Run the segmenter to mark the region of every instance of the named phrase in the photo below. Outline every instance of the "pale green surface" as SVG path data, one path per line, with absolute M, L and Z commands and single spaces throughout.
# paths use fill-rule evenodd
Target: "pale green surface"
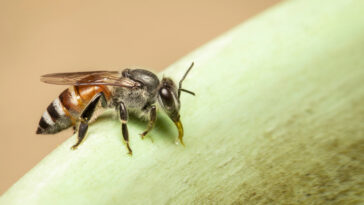
M 76 139 L 72 137 L 47 157 L 3 195 L 1 199 L 2 204 L 199 204 L 220 203 L 266 204 L 274 202 L 280 204 L 354 204 L 363 202 L 364 176 L 364 1 L 305 0 L 287 2 L 253 19 L 203 47 L 169 68 L 164 74 L 178 79 L 189 65 L 191 61 L 195 61 L 195 67 L 184 83 L 184 87 L 197 93 L 196 98 L 185 94 L 182 98 L 182 119 L 185 129 L 185 147 L 173 143 L 177 133 L 172 123 L 160 114 L 157 128 L 152 133 L 154 144 L 148 138 L 143 141 L 138 137 L 145 125 L 136 121 L 129 123 L 131 143 L 134 153 L 133 157 L 128 157 L 121 141 L 120 125 L 118 121 L 106 117 L 99 120 L 90 128 L 88 137 L 76 152 L 69 149 Z

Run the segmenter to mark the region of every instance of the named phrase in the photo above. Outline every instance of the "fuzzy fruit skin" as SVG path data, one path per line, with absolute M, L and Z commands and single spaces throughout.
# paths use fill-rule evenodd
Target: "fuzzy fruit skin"
M 358 204 L 363 201 L 364 161 L 364 26 L 363 21 L 364 1 L 305 0 L 301 1 L 288 1 L 239 26 L 189 55 L 166 70 L 163 74 L 178 79 L 193 60 L 196 66 L 184 83 L 184 87 L 195 92 L 197 96 L 182 95 L 181 119 L 185 128 L 185 147 L 173 143 L 177 134 L 173 124 L 160 114 L 155 130 L 151 133 L 154 143 L 147 139 L 143 140 L 136 136 L 144 130 L 146 124 L 136 121 L 129 122 L 131 142 L 135 154 L 129 158 L 122 144 L 119 121 L 105 117 L 100 119 L 90 127 L 88 137 L 76 152 L 69 149 L 76 140 L 74 136 L 61 145 L 8 190 L 0 199 L 0 204 L 100 204 L 321 204 Z

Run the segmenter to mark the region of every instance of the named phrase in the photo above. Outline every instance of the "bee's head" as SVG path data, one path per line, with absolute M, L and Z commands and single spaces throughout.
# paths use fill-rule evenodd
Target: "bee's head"
M 161 82 L 160 87 L 158 93 L 158 99 L 159 103 L 168 116 L 172 119 L 171 120 L 175 122 L 179 120 L 179 118 L 180 100 L 179 100 L 177 88 L 174 82 L 169 78 L 163 78 Z
M 193 66 L 193 62 L 182 78 L 179 83 L 179 87 L 176 86 L 172 79 L 164 77 L 161 82 L 160 85 L 158 92 L 158 101 L 162 108 L 173 122 L 175 123 L 178 129 L 179 133 L 179 138 L 182 144 L 183 144 L 182 138 L 183 136 L 183 128 L 182 124 L 180 120 L 180 116 L 179 111 L 181 106 L 180 103 L 180 97 L 181 91 L 187 92 L 188 93 L 194 95 L 194 93 L 190 91 L 183 89 L 182 88 L 182 83 L 186 76 Z

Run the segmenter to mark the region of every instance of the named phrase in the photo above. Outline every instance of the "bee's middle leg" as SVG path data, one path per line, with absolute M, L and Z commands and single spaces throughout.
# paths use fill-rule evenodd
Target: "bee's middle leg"
M 122 133 L 124 141 L 129 152 L 128 154 L 132 155 L 132 151 L 129 145 L 129 134 L 127 126 L 128 116 L 127 108 L 123 102 L 120 102 L 117 108 L 119 113 L 119 118 L 122 124 Z
M 103 106 L 105 105 L 106 101 L 106 99 L 103 93 L 102 92 L 97 94 L 96 94 L 94 98 L 91 100 L 82 113 L 80 117 L 80 122 L 81 120 L 78 130 L 78 139 L 77 143 L 72 146 L 71 149 L 75 150 L 81 143 L 86 135 L 88 128 L 88 123 L 89 121 L 92 117 L 96 107 L 99 101 L 101 100 Z

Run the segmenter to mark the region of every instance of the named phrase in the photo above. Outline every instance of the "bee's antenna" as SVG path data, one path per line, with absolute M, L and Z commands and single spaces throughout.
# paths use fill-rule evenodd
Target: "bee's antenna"
M 196 94 L 192 92 L 184 89 L 182 87 L 182 83 L 186 77 L 187 75 L 190 71 L 194 65 L 194 62 L 192 62 L 192 63 L 188 69 L 185 73 L 184 75 L 179 82 L 178 94 L 178 98 L 180 98 L 181 91 L 183 91 L 192 95 L 194 95 Z
M 179 88 L 179 90 L 190 94 L 194 96 L 195 96 L 195 93 L 191 91 L 181 88 L 180 90 Z

